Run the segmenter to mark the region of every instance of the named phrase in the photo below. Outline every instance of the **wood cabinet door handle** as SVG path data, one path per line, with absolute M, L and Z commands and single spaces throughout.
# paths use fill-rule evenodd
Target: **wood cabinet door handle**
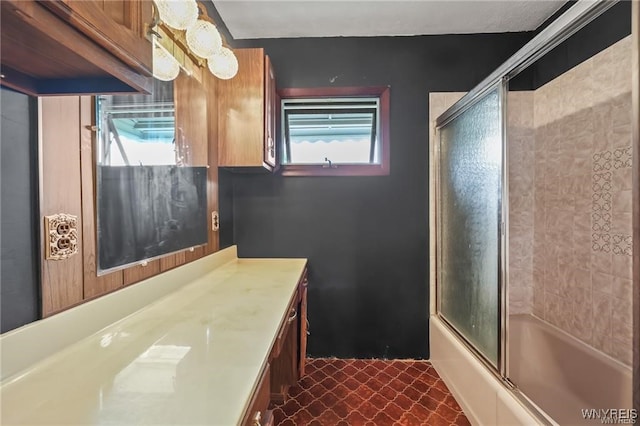
M 261 426 L 261 419 L 262 415 L 260 411 L 257 411 L 254 416 L 253 421 L 253 426 Z

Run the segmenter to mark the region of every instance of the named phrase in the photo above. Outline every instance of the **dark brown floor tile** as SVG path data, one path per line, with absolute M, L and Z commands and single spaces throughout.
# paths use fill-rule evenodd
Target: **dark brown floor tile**
M 366 367 L 367 363 L 367 361 L 366 360 L 356 359 L 358 360 L 354 360 L 351 365 L 355 368 L 359 370 L 361 370 Z
M 330 376 L 336 373 L 339 369 L 331 363 L 328 363 L 323 369 L 324 372 L 329 376 Z
M 309 392 L 308 391 L 304 391 L 295 397 L 291 396 L 297 400 L 301 407 L 304 407 L 311 404 L 316 398 Z
M 394 421 L 394 420 L 385 413 L 383 412 L 378 412 L 374 417 L 372 420 L 373 421 L 375 425 L 379 426 L 392 425 Z
M 373 392 L 379 392 L 385 385 L 385 384 L 374 378 L 372 378 L 366 382 L 365 385 L 370 388 Z
M 415 379 L 414 377 L 406 372 L 402 372 L 396 377 L 404 383 L 407 384 L 411 384 Z
M 414 401 L 418 401 L 423 395 L 423 394 L 411 386 L 407 386 L 404 391 L 403 394 Z
M 352 411 L 347 417 L 346 420 L 350 426 L 364 426 L 368 421 L 360 412 L 356 411 Z
M 408 412 L 407 412 L 401 417 L 400 422 L 396 423 L 402 426 L 422 426 L 426 424 L 424 422 L 417 418 L 412 414 Z
M 439 425 L 469 425 L 468 420 L 444 383 L 427 361 L 310 359 L 305 369 L 308 374 L 290 389 L 286 404 L 270 404 L 276 425 L 298 426 L 321 425 L 332 426 Z
M 403 394 L 399 394 L 394 400 L 394 402 L 404 410 L 407 411 L 413 406 L 415 402 L 410 399 Z
M 332 361 L 330 359 L 318 358 L 316 359 L 312 359 L 310 360 L 310 364 L 319 369 L 324 367 L 326 365 Z
M 400 393 L 401 393 L 407 388 L 407 384 L 402 381 L 401 380 L 396 378 L 389 382 L 388 386 Z
M 432 387 L 427 384 L 421 381 L 417 380 L 414 382 L 413 382 L 411 386 L 422 393 L 426 393 Z
M 308 375 L 309 378 L 314 380 L 314 381 L 319 383 L 327 377 L 327 374 L 323 371 L 325 370 L 316 370 L 316 371 Z
M 340 418 L 333 410 L 329 409 L 328 408 L 318 419 L 321 425 L 334 425 L 338 423 L 341 419 Z
M 350 378 L 350 375 L 346 374 L 344 371 L 340 370 L 339 370 L 334 373 L 331 376 L 333 379 L 339 382 L 342 382 L 348 378 Z
M 343 385 L 347 387 L 348 389 L 352 391 L 357 389 L 361 384 L 359 381 L 354 378 L 350 377 L 343 382 Z
M 282 425 L 285 420 L 288 416 L 285 415 L 283 411 L 279 408 L 275 408 L 273 409 L 274 423 L 277 425 Z
M 394 402 L 390 402 L 384 409 L 385 414 L 386 414 L 394 421 L 398 421 L 406 411 Z
M 431 426 L 450 426 L 450 422 L 449 421 L 445 419 L 437 413 L 432 413 L 430 417 L 427 419 L 427 423 Z
M 441 404 L 436 411 L 436 412 L 446 420 L 451 423 L 455 422 L 459 412 L 454 410 L 447 406 L 443 404 Z
M 334 360 L 333 360 L 332 364 L 339 370 L 348 365 L 348 361 L 341 359 L 336 359 Z
M 370 378 L 370 376 L 366 373 L 362 371 L 358 371 L 357 373 L 353 375 L 353 378 L 357 380 L 362 384 L 367 382 Z
M 332 392 L 328 392 L 320 398 L 320 400 L 326 407 L 330 408 L 334 405 L 339 401 L 339 398 L 335 396 Z
M 291 386 L 289 389 L 288 394 L 289 396 L 295 398 L 306 390 L 303 389 L 299 386 Z
M 335 379 L 331 377 L 328 377 L 326 378 L 319 383 L 326 388 L 326 389 L 331 390 L 337 386 L 339 384 L 338 383 Z
M 352 408 L 350 409 L 355 409 L 366 399 L 357 394 L 357 392 L 354 392 L 350 394 L 343 400 Z
M 396 378 L 403 370 L 397 367 L 397 363 L 391 363 L 382 371 L 385 373 L 389 375 L 393 378 Z
M 363 416 L 369 420 L 372 420 L 379 411 L 372 403 L 367 400 L 365 400 L 357 409 Z
M 290 400 L 279 408 L 282 410 L 286 417 L 290 417 L 302 408 L 296 399 L 288 399 Z
M 449 407 L 458 412 L 462 411 L 461 408 L 455 399 L 451 394 L 447 394 L 443 402 L 443 404 L 444 404 Z
M 353 392 L 357 393 L 361 398 L 365 399 L 369 399 L 374 393 L 368 386 L 362 385 L 359 387 Z
M 343 399 L 344 398 L 352 391 L 340 382 L 332 391 L 334 395 L 336 395 L 339 399 Z
M 426 392 L 429 396 L 433 398 L 439 402 L 443 402 L 444 401 L 447 394 L 436 387 L 432 387 Z
M 319 398 L 327 392 L 326 388 L 320 384 L 316 384 L 316 385 L 309 389 L 308 391 L 315 399 Z
M 395 378 L 388 374 L 383 371 L 382 371 L 376 375 L 375 378 L 381 382 L 385 384 L 387 384 L 392 380 Z
M 441 379 L 437 379 L 433 386 L 434 388 L 438 389 L 444 393 L 447 394 L 451 393 L 450 392 L 448 388 L 447 388 L 445 383 Z
M 298 411 L 294 416 L 290 418 L 297 426 L 303 425 L 307 425 L 315 418 L 305 409 L 301 409 L 303 410 Z
M 421 420 L 426 421 L 433 412 L 420 404 L 414 404 L 412 407 L 410 412 L 417 418 Z
M 369 402 L 371 402 L 379 411 L 383 410 L 389 403 L 391 401 L 378 393 L 376 393 L 369 398 Z
M 427 361 L 418 360 L 411 362 L 411 367 L 415 368 L 421 372 L 424 372 L 429 370 L 433 368 L 430 363 L 430 362 Z
M 385 385 L 380 389 L 378 393 L 385 397 L 387 400 L 392 401 L 397 397 L 398 393 L 397 391 L 390 387 Z
M 428 395 L 423 395 L 419 400 L 417 403 L 422 406 L 431 411 L 436 411 L 440 405 L 440 403 Z
M 307 405 L 306 409 L 313 418 L 317 418 L 318 417 L 325 411 L 326 411 L 327 407 L 318 400 L 316 400 L 308 406 Z
M 332 408 L 333 411 L 342 419 L 346 419 L 346 418 L 351 411 L 353 411 L 351 407 L 344 401 L 338 401 Z
M 471 424 L 467 418 L 463 413 L 459 413 L 459 414 L 454 424 L 457 426 L 471 426 Z
M 379 373 L 380 371 L 376 366 L 371 363 L 369 363 L 362 371 L 367 374 L 371 377 L 373 377 Z
M 349 364 L 344 367 L 343 367 L 341 371 L 345 373 L 346 375 L 351 377 L 356 374 L 359 370 L 352 365 L 350 364 Z
M 315 385 L 317 381 L 313 380 L 310 376 L 305 376 L 299 381 L 298 382 L 297 386 L 303 389 L 309 389 Z

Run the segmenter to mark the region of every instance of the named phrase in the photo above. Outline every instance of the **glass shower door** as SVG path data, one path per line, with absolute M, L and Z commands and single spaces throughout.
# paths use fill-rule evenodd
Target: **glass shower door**
M 501 281 L 500 263 L 503 156 L 502 86 L 500 84 L 459 115 L 439 126 L 439 163 L 438 248 L 439 265 L 438 284 L 438 310 L 441 317 L 447 322 L 495 367 L 498 368 L 500 348 Z

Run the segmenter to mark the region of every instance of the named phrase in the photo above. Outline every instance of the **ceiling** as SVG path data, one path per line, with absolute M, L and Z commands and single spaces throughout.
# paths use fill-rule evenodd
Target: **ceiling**
M 354 0 L 350 1 L 330 0 L 321 1 L 291 0 L 280 1 L 264 0 L 212 0 L 215 6 L 234 39 L 352 36 L 399 36 L 439 34 L 492 33 L 527 31 L 534 30 L 564 4 L 566 0 L 419 0 L 407 1 L 375 0 Z

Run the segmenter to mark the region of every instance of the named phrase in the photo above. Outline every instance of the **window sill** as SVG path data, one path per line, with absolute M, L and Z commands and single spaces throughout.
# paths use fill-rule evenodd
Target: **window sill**
M 340 165 L 329 168 L 321 165 L 281 165 L 280 169 L 282 176 L 388 176 L 390 172 L 388 164 L 365 164 L 361 165 Z

